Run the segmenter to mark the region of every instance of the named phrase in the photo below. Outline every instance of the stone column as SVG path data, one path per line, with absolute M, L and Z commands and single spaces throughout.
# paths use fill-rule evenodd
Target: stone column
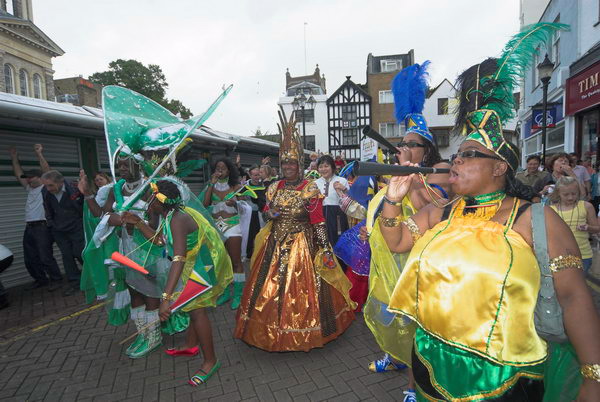
M 23 13 L 23 0 L 12 0 L 13 4 L 13 13 L 14 17 L 20 18 L 24 18 Z
M 5 84 L 4 71 L 4 59 L 5 51 L 1 50 L 0 51 L 0 65 L 1 71 L 0 69 L 1 74 L 0 75 L 0 92 L 6 92 Z

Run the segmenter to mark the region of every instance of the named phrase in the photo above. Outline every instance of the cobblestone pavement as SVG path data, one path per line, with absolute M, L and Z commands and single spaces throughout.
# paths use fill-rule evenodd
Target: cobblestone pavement
M 23 292 L 12 290 L 13 306 L 0 312 L 0 323 L 19 322 L 9 328 L 4 326 L 0 330 L 0 400 L 29 401 L 43 400 L 54 401 L 134 401 L 138 400 L 149 401 L 250 400 L 259 401 L 311 400 L 341 400 L 345 402 L 361 400 L 400 400 L 407 381 L 405 373 L 399 372 L 379 374 L 370 373 L 367 369 L 368 362 L 382 355 L 360 315 L 346 333 L 323 348 L 309 352 L 269 353 L 249 346 L 232 338 L 235 314 L 227 305 L 210 311 L 217 354 L 223 366 L 206 385 L 194 388 L 186 384 L 188 377 L 199 367 L 199 357 L 170 357 L 161 350 L 153 352 L 149 357 L 136 360 L 129 359 L 124 353 L 127 344 L 120 346 L 119 342 L 135 331 L 133 324 L 116 328 L 106 324 L 106 315 L 102 307 L 73 316 L 71 314 L 86 308 L 80 295 L 63 299 L 59 291 L 51 294 L 42 290 Z M 164 347 L 183 345 L 183 333 L 172 337 L 165 337 Z
M 407 384 L 406 374 L 402 372 L 375 374 L 367 370 L 368 362 L 382 356 L 360 314 L 346 333 L 323 348 L 308 352 L 270 353 L 253 348 L 232 338 L 235 313 L 226 305 L 210 311 L 217 354 L 223 366 L 206 385 L 194 388 L 186 384 L 186 380 L 199 367 L 199 357 L 170 357 L 160 350 L 143 359 L 131 360 L 123 353 L 127 345 L 119 346 L 119 342 L 135 331 L 134 325 L 115 327 L 107 325 L 104 309 L 86 306 L 81 295 L 62 297 L 60 291 L 51 293 L 44 290 L 26 291 L 11 289 L 12 306 L 0 312 L 0 400 L 17 401 L 117 401 L 201 401 L 234 401 L 241 400 L 268 401 L 337 400 L 346 402 L 362 400 L 401 400 L 403 387 Z M 164 338 L 164 348 L 183 344 L 183 334 Z M 592 284 L 596 305 L 600 308 L 600 280 Z

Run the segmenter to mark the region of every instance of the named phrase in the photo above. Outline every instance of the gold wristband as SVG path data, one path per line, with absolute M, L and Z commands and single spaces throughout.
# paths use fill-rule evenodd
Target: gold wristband
M 600 382 L 600 364 L 585 364 L 581 366 L 580 370 L 582 375 L 585 379 L 589 379 L 598 382 Z
M 166 293 L 162 293 L 161 298 L 162 300 L 171 301 L 173 300 L 173 295 L 171 294 Z
M 399 227 L 402 223 L 401 216 L 399 216 L 392 218 L 388 218 L 381 216 L 380 219 L 380 223 L 385 227 Z
M 172 258 L 173 263 L 174 262 L 186 262 L 186 256 L 182 255 L 177 255 Z
M 569 255 L 563 256 L 561 255 L 550 260 L 549 269 L 554 273 L 568 268 L 583 269 L 583 263 L 581 258 L 573 255 Z

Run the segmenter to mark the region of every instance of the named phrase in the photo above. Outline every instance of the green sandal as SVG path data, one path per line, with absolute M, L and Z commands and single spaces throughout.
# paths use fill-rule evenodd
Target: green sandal
M 218 360 L 211 370 L 207 374 L 202 370 L 201 369 L 196 372 L 188 381 L 189 384 L 195 387 L 196 386 L 206 383 L 211 376 L 220 368 L 221 364 Z M 200 375 L 197 373 L 202 373 L 205 375 Z

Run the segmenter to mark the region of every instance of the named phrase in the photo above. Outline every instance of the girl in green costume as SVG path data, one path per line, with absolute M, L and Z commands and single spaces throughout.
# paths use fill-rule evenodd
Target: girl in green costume
M 174 182 L 167 180 L 160 180 L 153 187 L 153 197 L 149 203 L 149 210 L 160 215 L 163 219 L 159 229 L 164 235 L 172 261 L 160 308 L 160 318 L 163 322 L 171 316 L 170 301 L 177 299 L 176 287 L 180 279 L 185 287 L 192 271 L 198 267 L 206 269 L 206 274 L 212 285 L 211 289 L 188 302 L 182 309 L 190 314 L 192 324 L 188 331 L 188 341 L 192 335 L 195 340 L 195 344 L 200 346 L 204 359 L 199 369 L 189 381 L 191 385 L 195 386 L 205 382 L 219 369 L 220 363 L 217 359 L 214 350 L 211 325 L 205 307 L 215 307 L 218 297 L 231 281 L 233 276 L 231 262 L 218 232 L 202 214 L 194 209 L 183 205 L 180 191 Z M 143 226 L 142 231 L 147 238 L 156 239 L 158 234 L 148 226 Z M 135 214 L 126 214 L 125 220 L 136 225 L 140 222 Z

